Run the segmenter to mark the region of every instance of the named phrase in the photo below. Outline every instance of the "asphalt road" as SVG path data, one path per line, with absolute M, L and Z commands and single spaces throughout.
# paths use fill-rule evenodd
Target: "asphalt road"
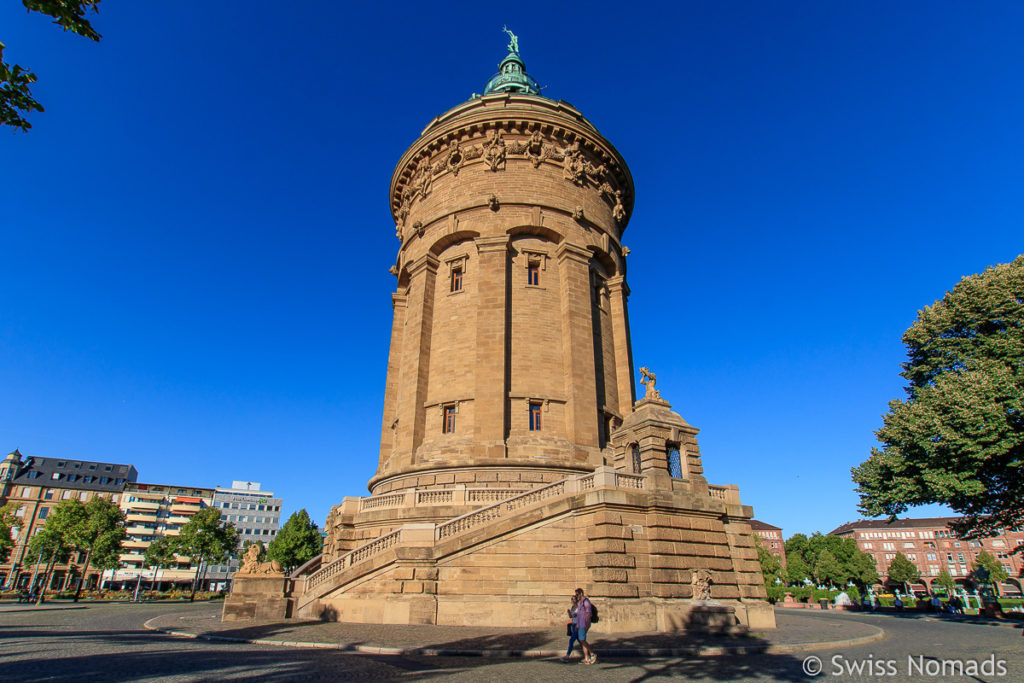
M 283 680 L 418 680 L 440 678 L 465 681 L 634 681 L 674 678 L 702 681 L 810 681 L 803 668 L 805 656 L 818 657 L 824 670 L 816 679 L 842 681 L 1024 681 L 1024 639 L 1020 628 L 941 622 L 910 616 L 816 613 L 818 619 L 862 620 L 886 629 L 886 639 L 859 647 L 803 654 L 651 659 L 602 659 L 595 667 L 546 660 L 372 656 L 329 651 L 189 640 L 147 631 L 141 625 L 152 617 L 183 609 L 178 605 L 158 604 L 96 604 L 73 609 L 0 610 L 0 681 L 112 681 Z M 996 669 L 992 674 L 955 669 L 959 662 L 970 668 L 969 659 L 981 662 L 991 657 Z M 198 613 L 219 609 L 219 605 L 199 604 L 183 608 Z M 941 659 L 948 662 L 943 676 Z

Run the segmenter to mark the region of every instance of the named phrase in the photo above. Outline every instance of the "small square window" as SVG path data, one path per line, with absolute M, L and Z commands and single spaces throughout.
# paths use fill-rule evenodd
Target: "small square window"
M 539 277 L 540 267 L 538 262 L 530 262 L 527 269 L 528 281 L 528 285 L 539 286 Z
M 463 271 L 461 267 L 453 268 L 451 274 L 451 292 L 455 292 L 462 291 L 463 285 Z
M 530 431 L 540 431 L 542 424 L 542 417 L 541 404 L 538 402 L 531 402 L 529 405 L 529 427 Z
M 454 406 L 445 406 L 443 410 L 443 433 L 454 433 L 455 429 L 455 416 L 456 414 Z

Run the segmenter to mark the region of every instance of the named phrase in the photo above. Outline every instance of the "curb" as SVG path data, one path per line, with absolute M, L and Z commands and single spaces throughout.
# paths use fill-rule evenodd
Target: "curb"
M 183 638 L 221 642 L 245 643 L 281 647 L 331 649 L 355 654 L 405 656 L 487 657 L 500 658 L 550 658 L 563 656 L 564 650 L 541 650 L 537 649 L 519 650 L 473 650 L 430 648 L 408 648 L 361 645 L 347 645 L 317 642 L 287 641 L 263 639 L 252 639 L 177 631 L 153 626 L 150 622 L 164 617 L 158 616 L 146 621 L 142 626 L 147 630 Z M 601 657 L 621 658 L 636 657 L 674 657 L 678 656 L 699 657 L 765 654 L 788 654 L 825 649 L 853 647 L 879 641 L 886 637 L 886 631 L 875 626 L 877 633 L 843 640 L 773 645 L 752 645 L 705 647 L 600 649 Z

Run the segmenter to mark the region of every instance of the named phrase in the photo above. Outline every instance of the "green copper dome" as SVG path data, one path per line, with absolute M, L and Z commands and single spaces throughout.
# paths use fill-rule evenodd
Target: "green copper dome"
M 483 94 L 498 93 L 519 93 L 540 95 L 540 88 L 536 81 L 526 73 L 525 65 L 519 54 L 518 47 L 518 38 L 506 28 L 505 32 L 510 36 L 509 53 L 500 63 L 498 72 L 488 81 Z

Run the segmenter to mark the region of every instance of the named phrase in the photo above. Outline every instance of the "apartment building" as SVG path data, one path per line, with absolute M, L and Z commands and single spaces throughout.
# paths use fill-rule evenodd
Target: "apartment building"
M 37 583 L 42 580 L 42 574 L 26 556 L 29 540 L 43 528 L 47 518 L 57 504 L 64 500 L 77 499 L 84 503 L 97 496 L 119 503 L 125 487 L 135 482 L 138 474 L 134 466 L 127 464 L 97 462 L 63 458 L 24 456 L 15 448 L 0 464 L 0 505 L 12 503 L 19 507 L 16 513 L 19 523 L 14 530 L 15 545 L 7 562 L 0 564 L 0 586 L 7 588 L 28 588 L 34 574 Z M 46 589 L 70 589 L 77 585 L 84 567 L 84 553 L 73 553 L 69 561 L 55 566 Z M 94 587 L 100 578 L 100 572 L 90 570 L 84 578 L 84 588 Z
M 1024 573 L 1024 557 L 1022 553 L 1012 554 L 1013 550 L 1024 543 L 1024 532 L 1020 529 L 1007 529 L 992 537 L 978 540 L 967 540 L 955 535 L 948 525 L 957 518 L 935 518 L 901 519 L 890 522 L 883 520 L 861 520 L 845 523 L 830 533 L 836 535 L 854 538 L 859 548 L 875 557 L 879 574 L 883 582 L 887 581 L 887 568 L 897 552 L 903 553 L 918 569 L 922 578 L 921 583 L 914 586 L 913 590 L 930 590 L 933 582 L 944 567 L 958 584 L 966 582 L 968 574 L 972 571 L 975 559 L 980 552 L 986 551 L 1000 562 L 1010 577 L 1000 588 L 1004 594 L 1020 594 Z
M 760 539 L 762 546 L 780 559 L 782 568 L 786 569 L 786 556 L 784 544 L 783 530 L 776 526 L 771 525 L 755 519 L 750 519 L 751 530 Z
M 122 544 L 121 569 L 104 571 L 103 580 L 107 587 L 126 588 L 135 585 L 140 579 L 147 588 L 165 587 L 169 584 L 190 584 L 196 573 L 188 557 L 177 556 L 175 566 L 156 570 L 145 565 L 144 554 L 149 545 L 158 538 L 177 536 L 181 528 L 198 510 L 213 505 L 214 489 L 175 485 L 132 483 L 125 486 L 120 505 L 125 514 L 127 537 Z

